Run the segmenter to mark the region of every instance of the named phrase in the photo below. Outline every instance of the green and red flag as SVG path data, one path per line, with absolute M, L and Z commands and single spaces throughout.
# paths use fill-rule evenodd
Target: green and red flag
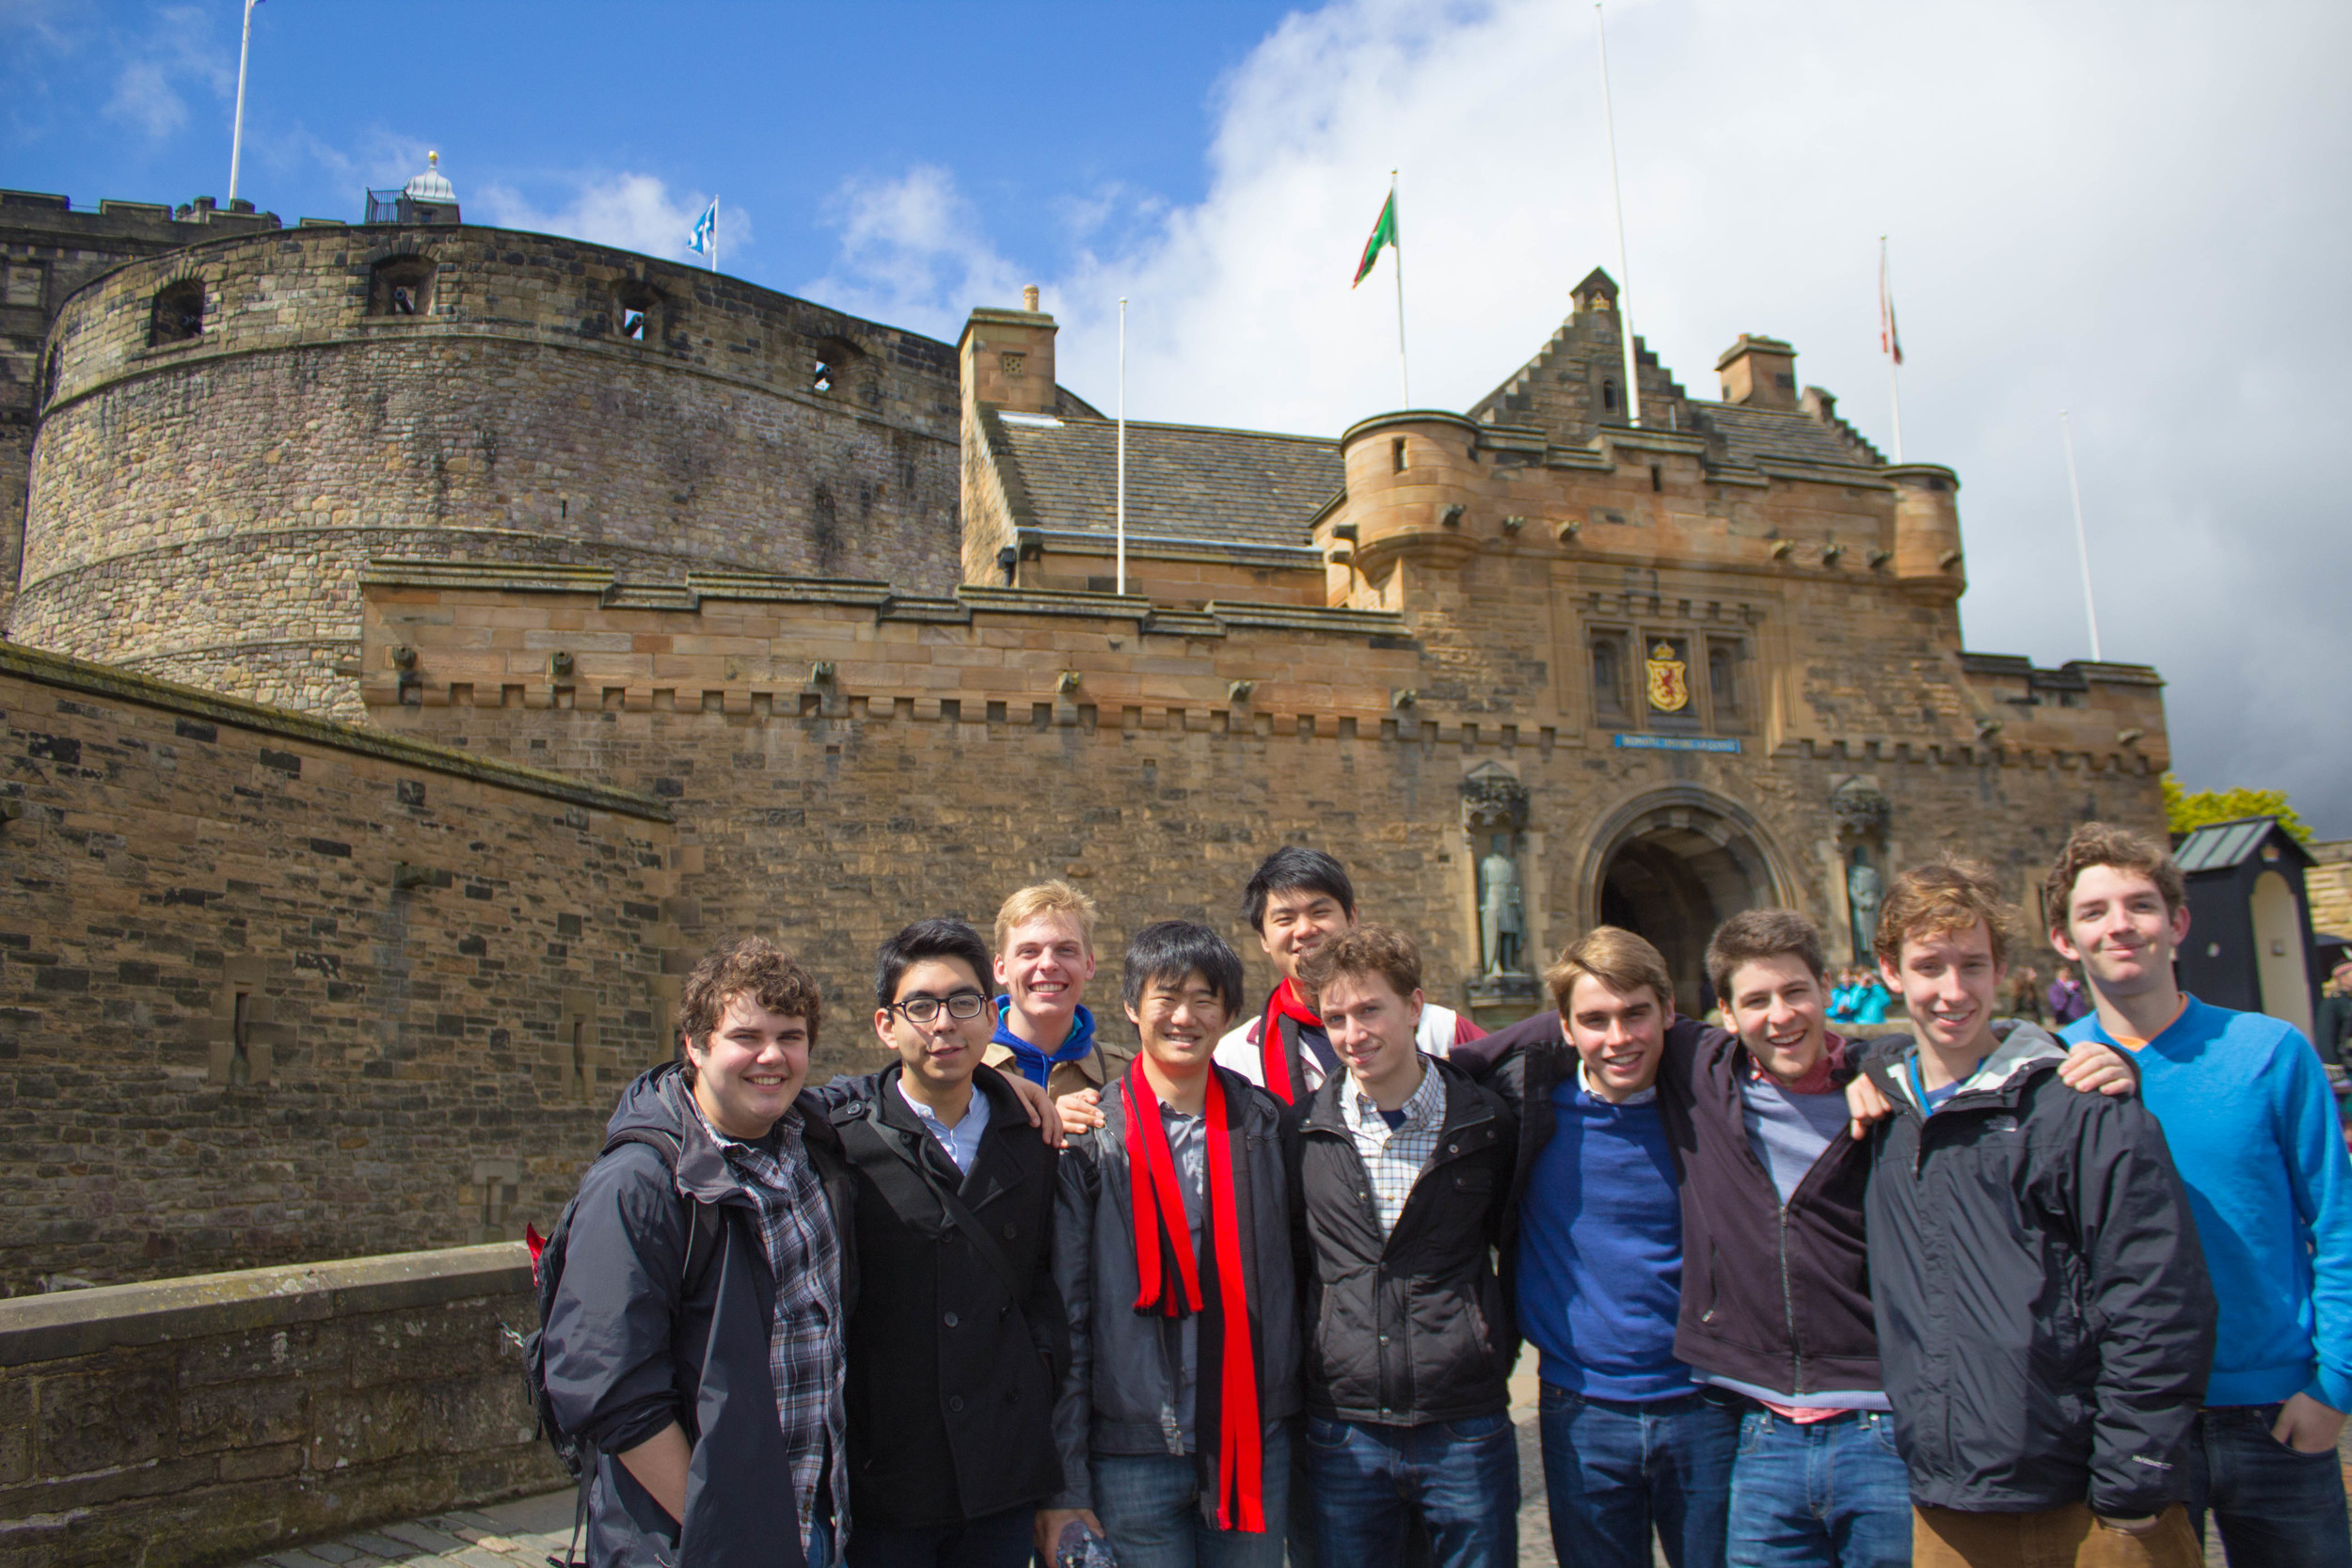
M 1379 252 L 1385 247 L 1397 247 L 1398 242 L 1396 197 L 1393 187 L 1366 243 L 1351 287 L 1358 285 L 1372 271 Z

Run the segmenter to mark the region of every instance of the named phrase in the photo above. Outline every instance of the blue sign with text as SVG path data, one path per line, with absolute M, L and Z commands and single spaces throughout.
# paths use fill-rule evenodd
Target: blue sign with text
M 1740 753 L 1741 744 L 1738 738 L 1728 737 L 1620 733 L 1613 736 L 1614 746 L 1619 749 L 1652 750 L 1728 753 Z

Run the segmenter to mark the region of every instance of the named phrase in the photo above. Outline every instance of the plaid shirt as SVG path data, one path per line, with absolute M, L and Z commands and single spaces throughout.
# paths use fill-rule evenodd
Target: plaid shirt
M 845 1325 L 840 1308 L 842 1249 L 819 1180 L 802 1140 L 800 1113 L 788 1110 L 776 1125 L 775 1151 L 712 1133 L 759 1211 L 761 1239 L 775 1282 L 775 1316 L 771 1326 L 771 1372 L 799 1509 L 803 1549 L 807 1549 L 821 1474 L 829 1465 L 836 1559 L 850 1536 L 846 1458 Z
M 1402 1108 L 1404 1120 L 1392 1130 L 1373 1100 L 1356 1089 L 1352 1079 L 1341 1097 L 1343 1118 L 1369 1175 L 1384 1236 L 1392 1230 L 1414 1184 L 1435 1152 L 1444 1119 L 1445 1093 L 1439 1074 L 1424 1062 L 1420 1085 Z

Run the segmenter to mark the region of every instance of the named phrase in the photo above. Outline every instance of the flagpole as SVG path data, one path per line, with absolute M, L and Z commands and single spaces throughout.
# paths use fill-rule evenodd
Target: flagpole
M 1903 447 L 1899 408 L 1899 361 L 1896 355 L 1891 299 L 1891 271 L 1888 260 L 1886 236 L 1882 235 L 1881 295 L 1883 342 L 1883 349 L 1888 356 L 1894 460 L 1899 465 L 1903 462 Z
M 2101 662 L 2102 657 L 2091 583 L 2088 546 L 2068 412 L 2062 409 L 2059 414 L 2065 450 L 2070 490 L 2077 536 L 2092 662 Z
M 1126 594 L 1126 559 L 1124 531 L 1126 494 L 1125 394 L 1127 300 L 1123 295 L 1120 300 L 1119 374 L 1116 531 L 1117 539 L 1117 593 L 1123 597 Z
M 1597 31 L 1604 98 L 1604 110 L 1616 221 L 1620 268 L 1617 306 L 1620 316 L 1629 423 L 1637 428 L 1641 423 L 1635 341 L 1630 324 L 1629 300 L 1629 270 L 1609 78 L 1602 4 L 1596 0 Z
M 718 216 L 719 199 L 714 196 L 711 206 L 712 222 L 711 227 L 709 255 L 710 253 L 709 270 L 715 275 L 719 268 L 719 238 Z
M 233 204 L 238 196 L 243 119 L 246 97 L 246 67 L 249 49 L 252 11 L 257 0 L 245 0 L 238 81 L 232 134 L 232 154 L 227 198 Z
M 1393 255 L 1396 288 L 1401 390 L 1404 407 L 1411 407 L 1406 341 L 1404 299 L 1402 277 L 1401 215 L 1397 207 L 1398 171 L 1392 168 L 1391 203 L 1391 230 L 1390 247 Z

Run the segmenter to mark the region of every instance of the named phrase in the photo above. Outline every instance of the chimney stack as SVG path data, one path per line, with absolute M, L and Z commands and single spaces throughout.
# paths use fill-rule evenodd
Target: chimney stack
M 1793 411 L 1799 406 L 1798 386 L 1794 371 L 1795 349 L 1785 341 L 1753 334 L 1743 334 L 1720 358 L 1716 367 L 1721 376 L 1723 402 L 1759 408 Z
M 1024 310 L 1030 313 L 1039 313 L 1041 306 L 1041 291 L 1038 285 L 1033 284 L 1023 287 Z

